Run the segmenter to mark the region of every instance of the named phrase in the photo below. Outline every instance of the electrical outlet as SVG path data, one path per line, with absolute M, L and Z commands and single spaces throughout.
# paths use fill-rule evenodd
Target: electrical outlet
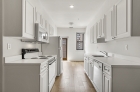
M 125 45 L 125 50 L 128 50 L 128 45 Z
M 11 48 L 11 44 L 7 43 L 7 49 L 10 50 Z

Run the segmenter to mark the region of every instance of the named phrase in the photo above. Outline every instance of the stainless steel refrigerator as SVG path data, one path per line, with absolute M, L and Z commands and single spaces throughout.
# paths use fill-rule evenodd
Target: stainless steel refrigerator
M 56 70 L 57 72 L 57 76 L 60 76 L 61 72 L 62 74 L 63 68 L 63 58 L 62 43 L 62 38 L 59 36 L 53 36 L 49 38 L 49 43 L 44 44 L 43 42 L 42 47 L 42 51 L 43 55 L 57 55 L 57 66 Z

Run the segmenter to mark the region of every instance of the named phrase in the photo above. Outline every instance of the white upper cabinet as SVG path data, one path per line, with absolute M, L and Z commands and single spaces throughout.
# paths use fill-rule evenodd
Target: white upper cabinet
M 104 38 L 105 36 L 105 14 L 101 20 L 101 37 Z
M 90 37 L 91 43 L 97 43 L 96 30 L 96 25 L 95 25 L 91 27 L 90 30 Z
M 48 28 L 48 24 L 46 19 L 45 21 L 45 26 L 46 30 Z
M 94 43 L 94 32 L 93 34 L 94 30 L 92 26 L 90 29 L 90 39 L 91 43 Z
M 25 27 L 23 28 L 23 36 L 25 36 L 26 37 L 27 36 L 28 37 L 34 38 L 35 31 L 34 30 L 35 30 L 35 27 L 34 27 L 34 8 L 32 4 L 28 2 L 27 0 L 23 2 L 24 8 L 25 8 L 25 10 L 24 13 L 26 14 L 24 15 L 24 19 L 23 19 L 24 22 L 23 23 L 24 23 L 23 26 Z M 24 20 L 25 20 L 25 21 Z M 25 28 L 25 29 L 24 28 Z
M 97 39 L 96 28 L 97 27 L 96 24 L 93 26 L 93 37 L 94 35 L 93 39 L 94 43 L 97 43 Z
M 100 38 L 100 21 L 98 21 L 96 25 L 96 30 L 97 38 Z
M 21 38 L 21 39 L 23 38 L 34 39 L 35 35 L 35 9 L 33 5 L 27 0 L 4 0 L 4 36 L 13 37 Z
M 108 11 L 107 12 L 104 16 L 104 17 L 100 19 L 100 20 L 95 23 L 97 23 L 96 28 L 97 41 L 100 38 L 105 38 L 105 41 L 111 41 L 117 39 L 128 37 L 136 36 L 140 36 L 140 25 L 139 27 L 140 21 L 140 11 L 139 13 L 140 4 L 139 6 L 140 0 L 118 0 L 118 3 L 114 4 L 110 10 Z
M 112 16 L 113 8 L 110 8 L 112 9 L 108 11 L 105 16 L 105 35 L 106 33 L 105 38 L 106 41 L 110 41 L 114 39 L 111 38 L 113 37 L 112 26 L 112 21 L 113 23 Z
M 105 20 L 105 16 L 103 16 L 100 20 L 98 24 L 98 28 L 97 32 L 98 30 L 97 38 L 104 38 L 105 36 L 105 22 L 104 24 Z
M 128 2 L 130 2 L 130 0 L 119 0 L 119 1 L 115 6 L 116 14 L 115 12 L 116 16 L 116 33 L 115 38 L 118 39 L 116 38 L 121 38 L 131 36 L 131 31 L 128 26 L 131 26 L 128 24 L 127 26 L 127 24 L 130 19 L 129 20 L 130 17 L 128 16 L 132 15 L 128 13 L 132 10 L 129 10 L 128 6 L 129 8 L 130 6 Z
M 54 29 L 50 24 L 49 26 L 49 30 L 50 36 L 54 36 Z
M 118 39 L 127 37 L 140 36 L 140 25 L 139 27 L 140 21 L 140 13 L 138 9 L 139 7 L 140 9 L 139 2 L 140 4 L 140 0 L 119 0 L 119 2 L 114 5 L 113 10 L 113 14 L 112 21 L 113 19 L 112 28 L 112 33 L 113 39 Z

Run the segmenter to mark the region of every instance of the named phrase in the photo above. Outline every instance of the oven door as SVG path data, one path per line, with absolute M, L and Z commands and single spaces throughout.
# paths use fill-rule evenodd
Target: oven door
M 49 85 L 55 76 L 55 61 L 54 61 L 50 63 L 49 64 Z

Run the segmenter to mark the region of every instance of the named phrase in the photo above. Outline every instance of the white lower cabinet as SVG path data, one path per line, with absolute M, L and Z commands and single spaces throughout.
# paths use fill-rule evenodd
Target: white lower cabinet
M 84 71 L 86 71 L 86 57 L 84 57 Z
M 89 77 L 92 82 L 93 69 L 92 68 L 92 59 L 90 59 L 89 62 Z
M 103 92 L 111 92 L 111 76 L 107 75 L 109 74 L 103 73 Z
M 84 64 L 85 68 L 85 71 L 88 76 L 89 72 L 89 68 L 88 57 L 85 57 L 84 63 L 85 65 Z
M 15 64 L 5 64 L 4 68 L 5 70 L 5 72 L 4 77 L 5 75 L 4 82 L 5 82 L 4 85 L 4 92 L 49 92 L 48 79 L 48 62 L 44 62 L 40 64 L 32 64 L 34 63 L 26 64 L 21 63 Z
M 40 75 L 40 92 L 48 92 L 48 70 L 46 70 L 41 74 Z
M 134 65 L 129 65 L 131 64 L 125 65 L 127 64 L 122 65 L 122 62 L 119 66 L 119 62 L 115 65 L 106 64 L 107 60 L 104 64 L 104 61 L 102 61 L 102 62 L 91 56 L 84 56 L 89 59 L 85 61 L 87 62 L 84 62 L 85 66 L 85 71 L 88 77 L 92 83 L 97 92 L 140 92 L 140 85 L 139 87 L 140 83 L 139 79 L 140 77 L 140 66 Z M 93 60 L 95 62 L 90 62 Z M 127 63 L 126 60 L 125 63 Z M 128 63 L 130 63 L 129 60 Z

